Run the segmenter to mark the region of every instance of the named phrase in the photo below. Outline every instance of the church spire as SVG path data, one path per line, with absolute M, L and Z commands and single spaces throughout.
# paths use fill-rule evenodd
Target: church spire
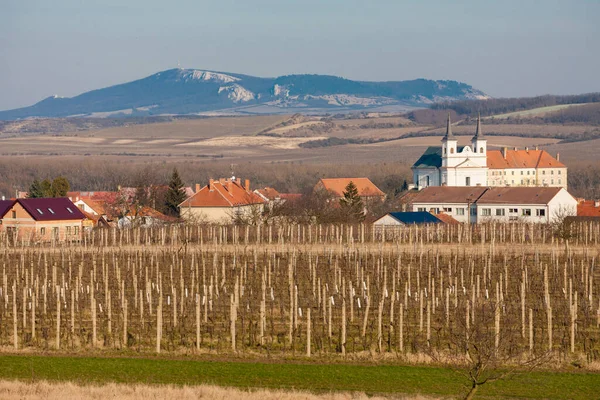
M 442 141 L 452 140 L 456 140 L 452 132 L 451 125 L 450 113 L 448 113 L 447 123 L 447 127 L 445 136 L 443 137 Z
M 481 126 L 481 120 L 479 112 L 478 114 L 477 123 L 476 132 L 473 138 L 473 140 L 484 139 L 484 135 Z

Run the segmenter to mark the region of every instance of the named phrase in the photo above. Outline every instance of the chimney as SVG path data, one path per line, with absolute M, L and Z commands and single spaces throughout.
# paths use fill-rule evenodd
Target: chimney
M 5 196 L 3 194 L 2 199 L 3 202 L 5 200 Z
M 209 181 L 209 191 L 212 191 L 210 192 L 214 191 L 214 181 L 215 180 L 211 179 Z
M 226 181 L 227 185 L 227 189 L 230 195 L 233 196 L 232 190 L 233 182 L 232 180 L 228 180 Z
M 594 207 L 598 208 L 599 206 L 600 208 L 600 200 L 595 200 L 594 203 Z M 3 198 L 4 200 L 4 197 Z
M 240 186 L 241 188 L 241 178 L 238 177 L 236 180 L 236 181 L 239 187 Z
M 196 183 L 195 186 L 195 193 L 199 192 L 200 190 L 200 184 Z
M 528 153 L 529 152 L 529 148 L 527 147 L 525 147 L 525 151 Z
M 245 179 L 245 185 L 244 187 L 247 192 L 251 191 L 250 190 L 250 183 L 249 179 Z
M 537 145 L 535 147 L 536 152 L 537 151 L 539 150 L 539 149 Z
M 504 147 L 503 150 L 503 158 L 506 159 L 507 157 L 507 147 Z
M 556 160 L 559 161 L 560 161 L 560 153 L 557 153 Z
M 514 151 L 517 151 L 519 149 L 516 147 L 514 147 Z

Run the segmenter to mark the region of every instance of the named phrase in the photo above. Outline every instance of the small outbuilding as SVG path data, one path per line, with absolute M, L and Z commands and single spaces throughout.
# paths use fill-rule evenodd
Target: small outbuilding
M 444 222 L 429 212 L 421 211 L 415 212 L 392 212 L 387 214 L 376 220 L 373 224 L 376 227 L 395 227 L 418 224 L 433 224 Z

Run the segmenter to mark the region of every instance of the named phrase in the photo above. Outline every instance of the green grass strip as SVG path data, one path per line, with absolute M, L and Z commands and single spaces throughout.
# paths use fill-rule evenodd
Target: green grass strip
M 69 381 L 82 384 L 114 382 L 123 383 L 191 385 L 204 384 L 244 388 L 265 388 L 306 390 L 314 392 L 345 391 L 358 391 L 370 394 L 391 394 L 395 393 L 446 396 L 459 396 L 465 394 L 467 381 L 452 370 L 434 367 L 386 365 L 375 365 L 283 363 L 176 360 L 168 359 L 69 357 L 45 356 L 18 356 L 6 355 L 0 357 L 0 379 L 28 381 L 32 380 Z M 481 387 L 477 397 L 494 398 L 592 399 L 600 397 L 600 373 L 577 373 L 536 371 L 517 375 L 508 380 L 494 382 Z

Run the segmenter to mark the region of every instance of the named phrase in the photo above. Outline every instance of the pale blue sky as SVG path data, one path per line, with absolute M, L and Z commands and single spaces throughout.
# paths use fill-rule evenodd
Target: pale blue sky
M 243 73 L 260 76 L 275 76 L 296 73 L 332 74 L 358 80 L 400 80 L 421 78 L 461 80 L 496 97 L 578 93 L 600 91 L 600 0 L 543 1 L 525 0 L 484 1 L 316 0 L 256 0 L 207 2 L 200 0 L 0 0 L 0 110 L 29 105 L 51 95 L 72 96 L 85 91 L 141 78 L 159 71 L 176 67 L 179 59 L 182 67 Z

